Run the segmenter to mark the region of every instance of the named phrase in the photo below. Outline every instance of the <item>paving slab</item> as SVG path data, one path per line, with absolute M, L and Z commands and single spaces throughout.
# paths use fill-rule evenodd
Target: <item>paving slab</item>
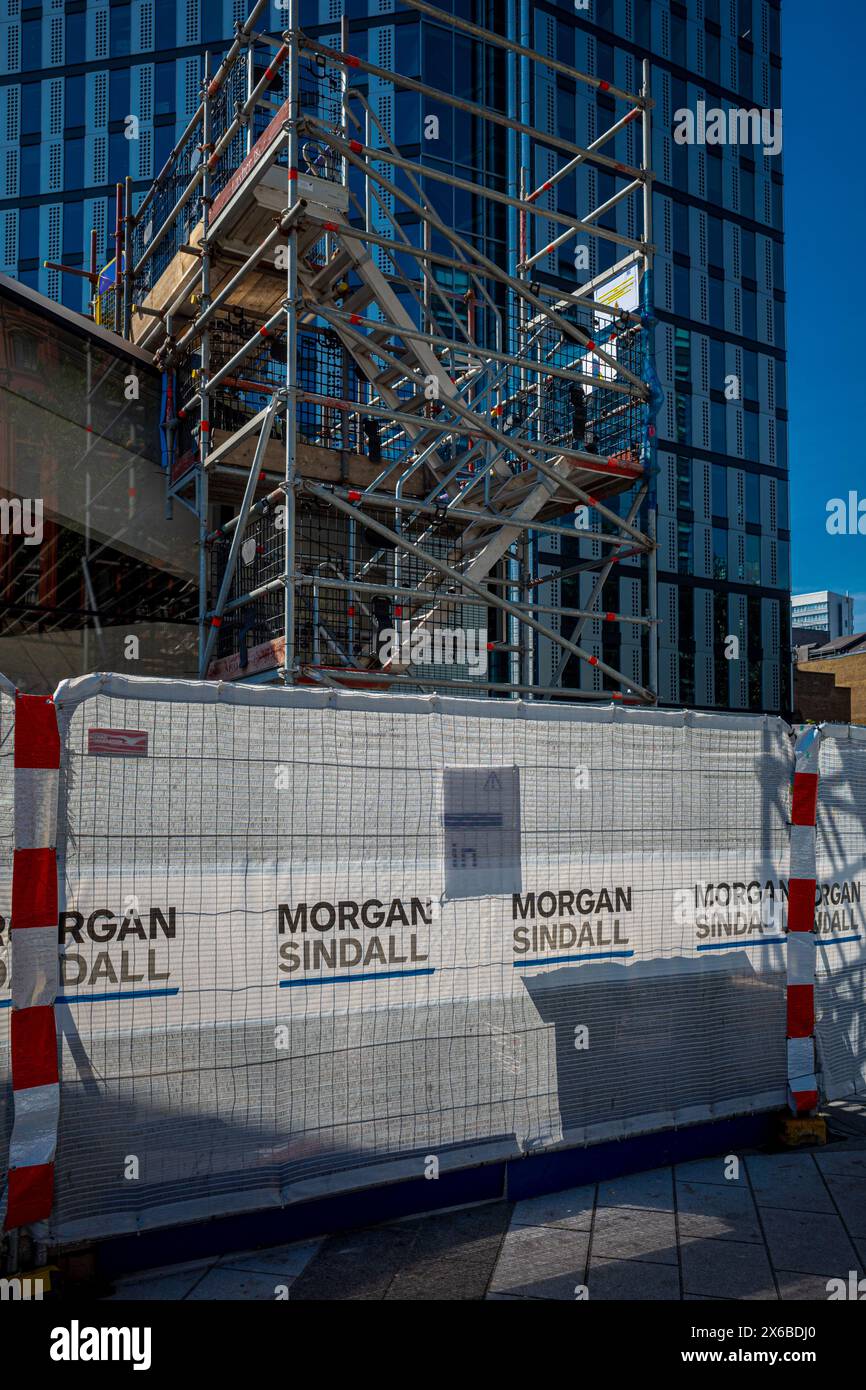
M 598 1206 L 621 1206 L 666 1211 L 674 1211 L 672 1168 L 662 1168 L 601 1182 L 598 1186 Z
M 866 1181 L 866 1150 L 852 1149 L 844 1149 L 836 1151 L 831 1150 L 817 1152 L 813 1155 L 817 1165 L 824 1174 L 835 1174 L 859 1177 Z
M 655 1263 L 651 1265 L 640 1261 L 603 1258 L 592 1254 L 587 1282 L 590 1304 L 594 1301 L 663 1301 L 680 1299 L 680 1287 L 679 1272 L 676 1267 Z
M 476 1252 L 473 1257 L 457 1255 L 438 1259 L 416 1260 L 396 1274 L 385 1295 L 386 1301 L 462 1301 L 483 1299 L 489 1286 L 499 1251 L 499 1241 L 486 1253 Z
M 761 1213 L 767 1242 L 774 1267 L 788 1271 L 817 1274 L 826 1277 L 845 1277 L 848 1271 L 858 1267 L 858 1257 L 839 1216 L 822 1213 L 809 1213 L 765 1208 Z
M 782 1300 L 801 1301 L 829 1301 L 828 1280 L 823 1276 L 792 1271 L 777 1270 L 776 1275 Z
M 385 1296 L 388 1301 L 452 1300 L 483 1299 L 494 1272 L 509 1222 L 510 1209 L 504 1202 L 441 1215 L 418 1222 L 414 1242 L 388 1288 Z
M 754 1195 L 759 1207 L 774 1207 L 782 1209 L 833 1213 L 835 1209 L 822 1175 L 810 1153 L 786 1153 L 782 1154 L 750 1156 L 745 1160 Z
M 348 1233 L 327 1239 L 296 1280 L 291 1290 L 292 1301 L 366 1300 L 382 1300 L 396 1274 L 403 1266 L 415 1242 L 418 1222 L 412 1222 Z
M 678 1226 L 681 1238 L 689 1237 L 755 1243 L 762 1243 L 762 1238 L 756 1210 L 751 1194 L 746 1188 L 732 1184 L 728 1186 L 678 1181 L 677 1187 Z
M 224 1267 L 213 1267 L 195 1286 L 187 1295 L 185 1301 L 284 1301 L 294 1281 L 292 1275 L 283 1278 L 273 1273 L 247 1271 Z
M 516 1202 L 512 1216 L 512 1226 L 550 1226 L 587 1231 L 591 1228 L 596 1195 L 595 1184 Z
M 106 1301 L 182 1301 L 204 1277 L 213 1266 L 212 1261 L 166 1268 L 135 1275 L 115 1283 L 113 1293 L 107 1296 Z
M 729 1168 L 729 1159 L 737 1155 L 724 1155 L 711 1158 L 696 1160 L 676 1165 L 675 1174 L 677 1182 L 683 1181 L 709 1183 L 725 1186 L 747 1186 L 747 1182 L 743 1160 L 739 1158 L 738 1177 L 729 1179 L 725 1175 Z
M 592 1237 L 592 1256 L 617 1260 L 641 1259 L 651 1264 L 678 1265 L 676 1222 L 673 1212 L 617 1207 L 608 1207 L 597 1210 Z
M 508 1229 L 511 1207 L 505 1202 L 496 1202 L 445 1213 L 440 1213 L 411 1221 L 415 1232 L 412 1250 L 413 1257 L 422 1258 L 456 1256 L 461 1258 L 472 1257 L 476 1251 L 486 1251 L 491 1240 L 495 1240 L 497 1248 Z
M 570 1301 L 575 1300 L 575 1287 L 584 1283 L 589 1240 L 588 1233 L 552 1227 L 518 1227 L 508 1231 L 490 1285 L 490 1292 L 513 1293 L 531 1297 Z
M 294 1277 L 301 1273 L 322 1245 L 322 1239 L 293 1243 L 279 1247 L 248 1251 L 224 1256 L 217 1262 L 217 1268 L 225 1268 L 270 1274 L 277 1276 Z
M 830 1173 L 826 1174 L 826 1184 L 847 1230 L 853 1236 L 866 1238 L 866 1176 Z
M 725 1240 L 684 1238 L 680 1243 L 683 1289 L 684 1293 L 699 1294 L 716 1298 L 743 1300 L 776 1300 L 778 1296 L 766 1251 L 763 1245 Z

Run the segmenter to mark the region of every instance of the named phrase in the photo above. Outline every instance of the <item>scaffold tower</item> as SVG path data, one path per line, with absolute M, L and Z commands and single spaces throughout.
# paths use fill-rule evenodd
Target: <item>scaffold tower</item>
M 463 35 L 486 67 L 502 64 L 511 98 L 481 104 L 353 54 L 348 19 L 331 45 L 301 32 L 296 0 L 285 9 L 286 31 L 277 39 L 256 28 L 267 3 L 257 0 L 213 76 L 206 73 L 198 109 L 137 210 L 127 187 L 117 318 L 127 336 L 152 353 L 163 374 L 162 429 L 167 508 L 190 507 L 200 524 L 200 677 L 535 698 L 656 700 L 654 440 L 659 391 L 653 365 L 650 84 L 646 61 L 640 92 L 629 92 L 419 0 L 405 1 L 426 20 Z M 425 125 L 461 111 L 494 172 L 474 182 L 424 154 L 408 157 L 374 93 L 415 93 Z M 599 89 L 615 111 L 611 126 L 586 148 L 529 124 L 532 101 L 514 101 L 514 91 L 533 92 L 537 72 Z M 551 267 L 592 244 L 607 246 L 604 271 L 567 286 Z M 471 198 L 471 229 L 456 228 L 436 210 L 443 184 Z M 580 209 L 587 168 L 603 173 L 604 200 Z M 629 670 L 619 669 L 604 633 L 616 628 L 628 634 Z M 509 254 L 492 256 L 486 232 L 500 227 Z M 629 205 L 630 236 L 621 230 L 620 205 Z M 637 578 L 619 582 L 623 562 Z

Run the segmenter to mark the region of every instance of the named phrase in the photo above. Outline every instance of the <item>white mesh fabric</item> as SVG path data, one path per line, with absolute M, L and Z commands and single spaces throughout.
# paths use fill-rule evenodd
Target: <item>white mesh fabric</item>
M 779 925 L 750 906 L 747 888 L 785 879 L 792 754 L 787 727 L 779 721 L 445 700 L 209 687 L 112 677 L 72 682 L 58 692 L 63 748 L 59 842 L 66 980 L 58 1013 L 63 1094 L 53 1233 L 69 1240 L 291 1201 L 421 1172 L 430 1153 L 445 1167 L 635 1133 L 775 1105 L 785 1101 L 785 972 Z M 502 894 L 446 896 L 449 855 L 471 870 L 475 824 L 487 838 L 476 852 L 486 882 L 491 854 L 507 855 Z M 486 768 L 492 773 L 487 821 L 473 772 L 457 839 L 445 815 L 445 771 Z M 122 757 L 100 751 L 92 729 L 147 736 L 147 751 Z M 498 834 L 497 780 L 519 799 L 519 837 Z M 350 920 L 364 903 L 381 903 L 389 928 Z

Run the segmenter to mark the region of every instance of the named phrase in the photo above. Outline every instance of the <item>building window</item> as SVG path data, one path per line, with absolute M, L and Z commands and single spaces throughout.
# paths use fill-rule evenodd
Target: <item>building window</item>
M 761 580 L 760 552 L 761 540 L 759 535 L 745 534 L 745 571 L 744 576 L 745 582 L 752 584 L 760 584 Z
M 691 443 L 690 430 L 691 396 L 679 393 L 675 393 L 676 423 L 676 443 L 687 444 Z
M 687 382 L 691 380 L 690 342 L 689 331 L 677 326 L 674 331 L 675 377 L 676 382 Z
M 692 481 L 691 460 L 685 457 L 677 456 L 677 506 L 687 508 L 691 508 L 693 504 L 692 499 Z
M 38 370 L 38 346 L 37 339 L 31 334 L 16 330 L 10 334 L 11 353 L 13 364 L 17 370 L 34 371 Z
M 691 524 L 679 523 L 677 528 L 678 536 L 678 545 L 677 568 L 680 574 L 689 575 L 693 573 L 693 543 L 694 529 Z
M 713 541 L 713 578 L 722 580 L 728 577 L 728 531 L 718 527 L 713 527 L 712 535 Z
M 85 14 L 79 13 L 66 15 L 66 34 L 65 59 L 67 66 L 84 62 L 86 57 L 85 40 Z

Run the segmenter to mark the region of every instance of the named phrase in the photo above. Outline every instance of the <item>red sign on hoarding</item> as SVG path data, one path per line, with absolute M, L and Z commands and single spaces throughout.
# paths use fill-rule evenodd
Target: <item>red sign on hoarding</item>
M 148 756 L 148 731 L 90 728 L 88 732 L 88 753 L 92 755 L 115 756 Z

